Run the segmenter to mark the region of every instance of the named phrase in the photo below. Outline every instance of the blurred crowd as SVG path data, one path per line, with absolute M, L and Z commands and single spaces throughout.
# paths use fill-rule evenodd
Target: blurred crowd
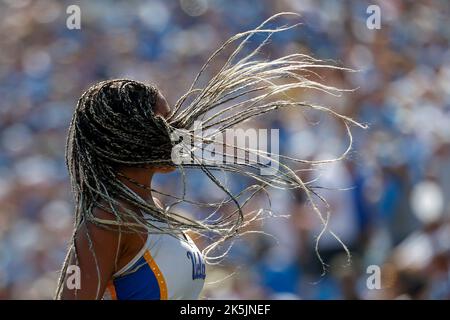
M 319 252 L 327 265 L 325 274 L 315 251 L 315 240 L 322 227 L 303 194 L 272 192 L 272 210 L 291 217 L 267 219 L 260 227 L 278 240 L 262 235 L 253 235 L 238 240 L 227 258 L 218 266 L 209 266 L 203 298 L 218 299 L 450 299 L 450 30 L 449 26 L 450 4 L 447 0 L 408 1 L 218 0 L 79 1 L 33 0 L 0 0 L 0 299 L 47 299 L 52 297 L 72 228 L 73 206 L 64 159 L 65 135 L 77 99 L 88 86 L 99 80 L 124 77 L 156 83 L 172 105 L 186 91 L 196 73 L 209 55 L 233 34 L 255 27 L 273 13 L 292 10 L 301 14 L 302 27 L 274 36 L 265 53 L 272 58 L 288 53 L 299 52 L 334 61 L 359 72 L 330 72 L 321 74 L 324 82 L 354 91 L 335 97 L 318 92 L 298 92 L 298 97 L 329 106 L 369 126 L 367 130 L 353 128 L 354 148 L 346 160 L 322 167 L 319 184 L 326 187 L 322 193 L 332 208 L 330 224 L 351 252 L 351 263 L 341 244 L 327 235 L 320 241 Z M 309 159 L 327 158 L 343 151 L 348 141 L 345 128 L 329 120 L 316 127 L 292 110 L 257 119 L 259 127 L 280 128 L 281 152 Z M 81 7 L 81 30 L 71 30 L 66 27 L 67 7 L 73 3 Z M 380 5 L 381 28 L 372 30 L 366 24 L 369 4 Z M 194 175 L 191 181 L 206 199 L 211 196 L 203 178 Z M 175 182 L 157 180 L 160 187 L 169 190 Z M 373 277 L 379 270 L 381 279 L 379 283 Z

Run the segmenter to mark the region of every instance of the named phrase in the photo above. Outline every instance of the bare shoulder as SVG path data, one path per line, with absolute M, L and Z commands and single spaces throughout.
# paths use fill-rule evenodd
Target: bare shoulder
M 93 246 L 99 247 L 103 250 L 110 248 L 108 247 L 115 248 L 117 245 L 119 236 L 118 227 L 113 225 L 109 226 L 109 227 L 100 223 L 96 223 L 91 221 L 83 221 L 77 233 L 77 241 L 86 242 L 90 245 L 95 245 Z M 93 214 L 97 219 L 111 222 L 115 220 L 114 216 L 110 213 L 98 208 L 93 209 Z

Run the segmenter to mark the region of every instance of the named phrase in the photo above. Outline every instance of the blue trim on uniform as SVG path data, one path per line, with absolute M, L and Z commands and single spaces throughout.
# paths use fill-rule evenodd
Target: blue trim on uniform
M 160 300 L 160 290 L 157 279 L 144 257 L 142 257 L 128 270 L 132 270 L 140 265 L 142 266 L 133 273 L 121 276 L 113 280 L 118 301 L 119 300 Z

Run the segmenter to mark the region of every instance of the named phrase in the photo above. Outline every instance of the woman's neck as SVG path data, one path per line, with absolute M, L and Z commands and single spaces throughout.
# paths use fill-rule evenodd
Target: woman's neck
M 119 170 L 125 177 L 121 177 L 120 176 L 121 181 L 129 188 L 143 199 L 149 203 L 155 205 L 150 187 L 152 178 L 154 173 L 154 171 L 150 169 L 142 168 L 126 167 Z M 134 181 L 133 182 L 125 178 L 126 177 Z

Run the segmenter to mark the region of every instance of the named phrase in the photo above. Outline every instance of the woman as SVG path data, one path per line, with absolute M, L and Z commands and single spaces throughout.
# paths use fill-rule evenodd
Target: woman
M 101 297 L 106 290 L 106 297 L 117 299 L 195 299 L 203 288 L 204 274 L 204 264 L 199 251 L 187 235 L 182 233 L 182 239 L 166 234 L 157 235 L 138 231 L 134 232 L 133 224 L 134 217 L 128 216 L 124 209 L 132 210 L 142 219 L 152 219 L 143 211 L 157 206 L 150 190 L 139 187 L 138 183 L 149 186 L 154 173 L 172 171 L 171 167 L 160 165 L 146 167 L 132 161 L 127 161 L 127 157 L 144 157 L 149 161 L 153 158 L 170 159 L 171 143 L 168 134 L 162 127 L 163 120 L 171 111 L 165 99 L 157 89 L 138 82 L 126 80 L 115 80 L 102 82 L 90 88 L 81 99 L 73 120 L 69 136 L 68 163 L 72 178 L 76 184 L 77 195 L 91 197 L 96 206 L 92 208 L 92 222 L 82 218 L 78 226 L 74 244 L 77 250 L 78 265 L 81 271 L 81 288 L 77 290 L 69 290 L 65 285 L 61 293 L 61 298 L 95 299 Z M 105 193 L 117 200 L 117 209 L 108 208 L 109 202 L 100 196 L 97 200 L 88 189 L 93 186 L 102 184 L 105 188 Z M 123 228 L 117 227 L 104 228 L 116 217 L 124 222 Z M 142 148 L 144 140 L 155 147 L 146 149 Z M 138 200 L 146 202 L 144 206 L 137 204 Z M 196 272 L 199 264 L 201 271 L 199 276 Z M 77 203 L 83 204 L 83 199 L 77 199 Z M 120 192 L 123 187 L 129 188 L 124 192 Z M 69 264 L 75 264 L 74 256 Z M 79 163 L 84 161 L 82 171 Z M 133 183 L 123 177 L 133 179 Z M 91 250 L 95 252 L 95 256 L 91 255 Z
M 330 93 L 340 91 L 308 78 L 314 68 L 345 69 L 330 65 L 302 54 L 294 54 L 270 61 L 255 60 L 260 50 L 274 33 L 292 28 L 296 25 L 275 29 L 264 29 L 267 23 L 287 13 L 272 16 L 257 28 L 232 37 L 208 59 L 186 94 L 182 96 L 171 110 L 161 92 L 154 86 L 126 79 L 103 81 L 89 88 L 81 97 L 73 116 L 67 140 L 66 159 L 76 203 L 75 229 L 59 282 L 56 297 L 63 299 L 196 299 L 202 289 L 205 277 L 205 262 L 216 263 L 225 255 L 234 238 L 253 231 L 243 227 L 271 212 L 262 209 L 247 213 L 244 208 L 253 196 L 269 187 L 284 189 L 303 189 L 324 227 L 317 241 L 326 230 L 339 239 L 327 226 L 329 212 L 323 215 L 313 201 L 314 190 L 308 181 L 303 181 L 288 163 L 307 167 L 344 158 L 351 146 L 350 124 L 362 125 L 325 107 L 295 101 L 287 94 L 290 89 L 311 88 Z M 229 155 L 229 149 L 221 154 L 239 161 L 251 154 L 266 160 L 282 159 L 276 172 L 261 174 L 261 169 L 268 167 L 267 161 L 212 162 L 198 157 L 194 150 L 207 148 L 215 136 L 254 117 L 286 107 L 312 109 L 328 113 L 342 121 L 350 137 L 349 148 L 337 159 L 314 161 L 296 159 L 279 155 L 273 156 L 266 151 L 232 146 L 233 153 Z M 179 169 L 185 178 L 184 170 L 192 168 L 199 169 L 224 192 L 226 198 L 218 203 L 200 203 L 186 198 L 186 191 L 180 196 L 164 194 L 176 201 L 164 208 L 154 196 L 157 191 L 151 188 L 152 175 Z M 237 40 L 243 38 L 218 72 L 203 89 L 196 87 L 198 80 L 217 55 Z M 217 171 L 241 174 L 258 182 L 234 195 L 215 173 Z M 189 218 L 176 212 L 173 207 L 184 202 L 211 209 L 211 214 L 203 219 Z M 258 47 L 239 59 L 248 40 L 258 33 L 266 34 L 266 38 Z M 80 287 L 73 289 L 66 285 L 69 275 L 68 268 L 74 264 L 80 269 Z M 188 234 L 189 231 L 210 239 L 210 244 L 201 253 Z M 185 155 L 191 156 L 194 161 L 174 161 L 173 148 L 181 145 Z M 210 134 L 198 137 L 194 128 L 199 122 Z M 228 205 L 226 213 L 219 214 L 223 205 Z M 222 254 L 212 255 L 219 248 Z M 237 150 L 244 151 L 244 155 L 233 152 Z M 189 137 L 189 143 L 179 136 Z

